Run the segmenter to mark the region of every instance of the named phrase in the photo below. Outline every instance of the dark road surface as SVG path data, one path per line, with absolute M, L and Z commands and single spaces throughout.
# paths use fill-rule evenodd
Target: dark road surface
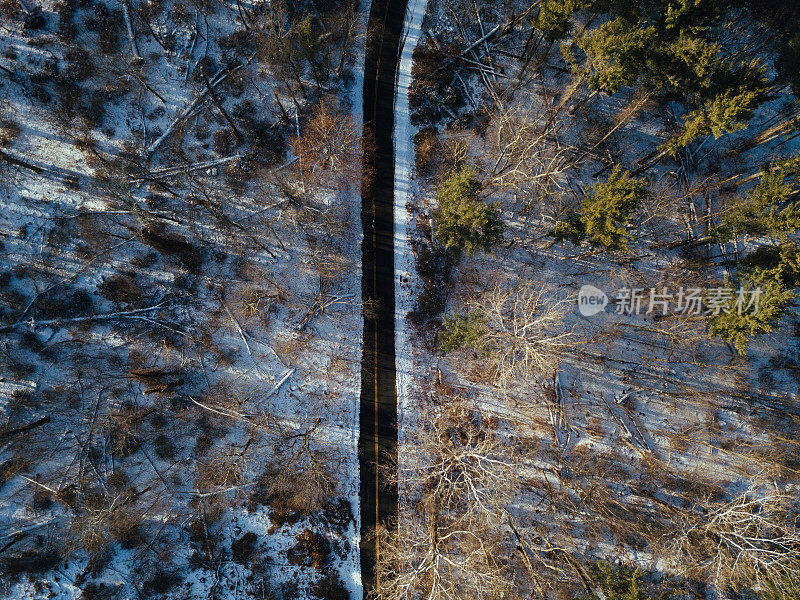
M 395 316 L 393 231 L 394 225 L 394 161 L 392 136 L 394 123 L 394 101 L 400 46 L 407 0 L 373 0 L 367 30 L 363 101 L 365 135 L 371 135 L 371 148 L 364 153 L 364 181 L 362 186 L 363 266 L 362 295 L 365 306 L 376 306 L 376 318 L 365 319 L 360 406 L 359 462 L 361 479 L 360 495 L 362 531 L 361 552 L 361 572 L 365 595 L 377 585 L 375 567 L 381 549 L 373 536 L 376 524 L 389 524 L 397 513 L 397 491 L 395 487 L 385 485 L 386 474 L 376 473 L 376 468 L 394 464 L 397 453 L 397 402 L 395 380 L 394 320 Z

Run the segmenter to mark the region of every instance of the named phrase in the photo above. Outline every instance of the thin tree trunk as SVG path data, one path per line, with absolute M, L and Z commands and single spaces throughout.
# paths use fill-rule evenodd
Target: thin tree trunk
M 134 58 L 138 61 L 142 60 L 135 37 L 131 21 L 129 8 L 127 0 L 123 0 L 123 14 L 127 32 L 132 49 L 134 53 Z
M 236 136 L 240 144 L 244 142 L 244 137 L 238 129 L 217 95 L 207 77 L 203 73 L 203 79 L 207 87 L 207 90 L 212 100 L 222 114 L 223 117 Z
M 9 154 L 2 150 L 0 150 L 0 157 L 7 162 L 16 166 L 26 169 L 30 170 L 38 174 L 45 172 L 42 168 L 17 158 Z
M 46 416 L 38 420 L 23 426 L 8 430 L 4 432 L 0 432 L 0 441 L 26 432 L 46 424 L 50 422 L 51 420 L 50 416 Z

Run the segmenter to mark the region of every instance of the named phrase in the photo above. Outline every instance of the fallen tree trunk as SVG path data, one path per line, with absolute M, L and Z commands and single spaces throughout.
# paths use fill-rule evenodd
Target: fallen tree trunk
M 44 170 L 40 167 L 24 161 L 13 156 L 9 154 L 4 151 L 0 150 L 0 157 L 7 162 L 16 166 L 26 169 L 30 170 L 38 174 L 44 173 Z
M 212 89 L 221 83 L 242 66 L 240 66 L 228 71 L 221 70 L 211 78 L 205 91 L 200 94 L 190 103 L 185 107 L 167 128 L 162 135 L 149 146 L 146 150 L 146 156 L 149 158 L 162 143 L 168 138 L 178 125 L 190 116 L 194 111 L 200 107 L 203 100 L 209 92 Z
M 48 415 L 38 420 L 23 426 L 8 430 L 4 432 L 0 432 L 0 441 L 7 439 L 26 432 L 46 424 L 52 420 Z

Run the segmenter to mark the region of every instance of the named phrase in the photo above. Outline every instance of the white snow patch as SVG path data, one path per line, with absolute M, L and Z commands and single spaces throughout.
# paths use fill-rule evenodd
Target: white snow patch
M 411 73 L 413 52 L 419 40 L 422 30 L 422 23 L 427 9 L 427 0 L 410 0 L 407 10 L 398 76 L 395 108 L 394 151 L 395 155 L 394 196 L 394 259 L 395 281 L 395 326 L 396 380 L 398 411 L 398 430 L 402 430 L 402 424 L 408 409 L 411 387 L 413 382 L 411 370 L 413 362 L 412 349 L 406 317 L 413 305 L 412 282 L 415 277 L 414 260 L 411 247 L 409 233 L 412 226 L 411 217 L 407 205 L 413 199 L 412 174 L 415 153 L 413 139 L 414 129 L 410 121 L 410 115 L 408 91 L 412 81 Z

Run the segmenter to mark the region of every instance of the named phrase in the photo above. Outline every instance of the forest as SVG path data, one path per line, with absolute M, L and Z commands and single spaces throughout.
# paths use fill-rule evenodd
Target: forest
M 370 3 L 347 0 L 0 0 L 0 555 L 0 598 L 299 600 L 796 600 L 800 595 L 800 313 L 800 6 L 779 0 L 408 0 L 395 77 L 393 164 L 397 452 L 375 473 L 358 472 L 365 327 L 386 309 L 362 296 L 362 191 L 373 181 L 374 139 L 364 123 L 365 53 L 373 45 Z M 358 485 L 368 476 L 396 493 L 397 513 L 378 528 L 362 520 Z M 364 585 L 361 549 L 368 543 L 379 549 L 375 585 Z M 587 293 L 601 299 L 597 312 L 580 310 Z
M 395 479 L 401 498 L 396 526 L 385 527 L 380 600 L 520 597 L 541 599 L 796 598 L 800 590 L 800 528 L 797 345 L 799 118 L 799 9 L 791 3 L 699 0 L 587 0 L 483 3 L 430 1 L 414 55 L 408 102 L 413 127 L 415 187 L 408 207 L 417 283 L 407 318 L 414 370 L 402 402 L 405 417 Z M 609 306 L 587 315 L 575 303 L 588 289 L 604 294 Z
M 0 596 L 10 598 L 344 598 L 352 588 L 357 549 L 351 425 L 357 409 L 360 315 L 357 231 L 360 136 L 351 93 L 357 76 L 362 14 L 354 2 L 127 1 L 68 0 L 35 4 L 28 0 L 3 0 L 0 10 L 0 252 Z

